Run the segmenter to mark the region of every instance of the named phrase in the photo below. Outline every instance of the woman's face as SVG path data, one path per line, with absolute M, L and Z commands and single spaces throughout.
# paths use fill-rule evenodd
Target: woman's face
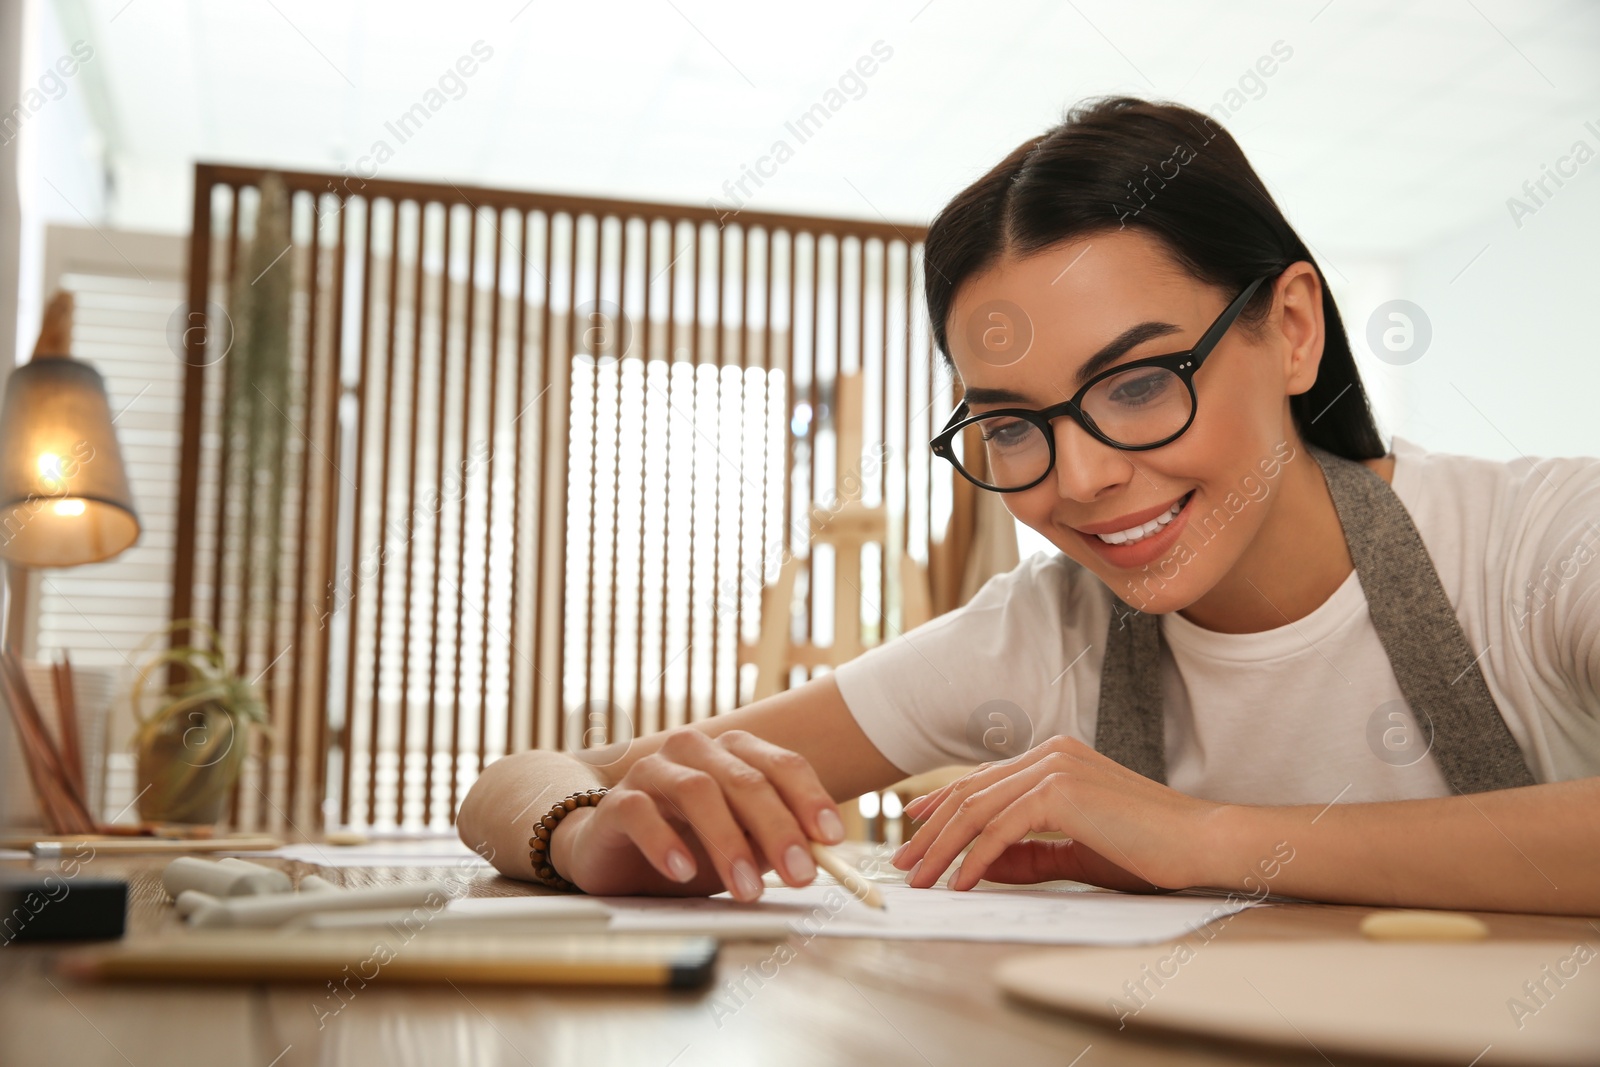
M 1039 486 L 1002 496 L 1011 513 L 1096 574 L 1130 606 L 1156 613 L 1183 609 L 1218 584 L 1251 545 L 1276 505 L 1285 465 L 1306 455 L 1292 422 L 1287 397 L 1311 387 L 1321 351 L 1320 289 L 1309 264 L 1297 264 L 1262 285 L 1274 288 L 1272 313 L 1256 332 L 1236 320 L 1193 378 L 1198 405 L 1192 423 L 1176 441 L 1145 451 L 1122 451 L 1096 440 L 1068 416 L 1053 422 L 1057 465 Z M 1190 348 L 1237 293 L 1214 290 L 1182 271 L 1158 239 L 1136 229 L 1074 239 L 1025 258 L 1006 258 L 960 286 L 947 323 L 951 356 L 974 414 L 1005 407 L 1044 408 L 1076 394 L 1075 372 L 1092 357 L 1113 344 L 1121 355 L 1109 366 Z M 1178 515 L 1141 540 L 1109 545 L 1095 533 L 1127 530 L 1163 516 L 1181 502 Z

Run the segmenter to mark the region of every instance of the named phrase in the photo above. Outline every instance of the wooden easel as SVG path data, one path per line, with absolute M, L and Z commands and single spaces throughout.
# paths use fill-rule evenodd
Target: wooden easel
M 774 582 L 763 588 L 760 631 L 756 643 L 740 643 L 739 664 L 754 663 L 758 671 L 752 699 L 760 699 L 785 689 L 793 668 L 836 667 L 866 651 L 861 629 L 862 605 L 866 598 L 861 587 L 860 567 L 863 547 L 877 543 L 886 568 L 892 555 L 899 555 L 897 574 L 901 631 L 910 629 L 933 617 L 927 570 L 904 552 L 891 552 L 888 510 L 882 505 L 868 506 L 859 501 L 861 481 L 858 468 L 863 452 L 863 381 L 858 373 L 837 378 L 835 412 L 835 487 L 855 486 L 853 494 L 840 493 L 831 506 L 813 505 L 807 525 L 813 554 L 817 545 L 830 545 L 834 552 L 834 623 L 832 644 L 824 646 L 792 639 L 791 621 L 795 587 L 801 568 L 810 566 L 812 554 L 803 559 L 793 554 L 787 555 Z M 842 804 L 847 839 L 866 840 L 867 826 L 855 804 Z
M 753 700 L 779 693 L 793 668 L 836 667 L 866 651 L 861 630 L 862 605 L 865 599 L 859 574 L 863 547 L 877 543 L 886 567 L 891 554 L 888 510 L 882 505 L 868 506 L 860 502 L 861 479 L 857 469 L 862 455 L 863 423 L 863 380 L 858 373 L 837 378 L 835 413 L 836 445 L 836 487 L 855 486 L 852 494 L 841 493 L 832 506 L 815 505 L 810 511 L 808 526 L 813 553 L 816 545 L 830 545 L 834 553 L 834 623 L 832 644 L 824 646 L 792 639 L 790 622 L 796 581 L 802 565 L 809 567 L 812 554 L 803 559 L 791 553 L 785 560 L 775 581 L 763 589 L 760 632 L 755 644 L 741 643 L 739 662 L 757 665 Z M 899 553 L 898 584 L 901 607 L 901 628 L 905 631 L 933 617 L 926 570 L 904 553 Z

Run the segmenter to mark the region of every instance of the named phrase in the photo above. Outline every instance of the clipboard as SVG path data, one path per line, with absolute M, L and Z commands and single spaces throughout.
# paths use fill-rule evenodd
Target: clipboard
M 196 982 L 327 982 L 355 972 L 365 981 L 429 983 L 698 988 L 710 982 L 720 945 L 714 937 L 665 934 L 574 933 L 507 938 L 429 930 L 406 939 L 390 930 L 386 936 L 367 933 L 220 931 L 129 941 L 112 948 L 64 953 L 57 966 L 61 973 L 76 980 Z

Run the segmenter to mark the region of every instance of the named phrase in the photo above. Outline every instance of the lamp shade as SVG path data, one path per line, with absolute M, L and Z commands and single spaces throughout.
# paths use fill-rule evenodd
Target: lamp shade
M 105 560 L 123 551 L 137 540 L 140 529 L 112 419 L 103 379 L 91 365 L 65 356 L 40 356 L 11 370 L 0 415 L 0 557 L 27 567 L 64 567 Z

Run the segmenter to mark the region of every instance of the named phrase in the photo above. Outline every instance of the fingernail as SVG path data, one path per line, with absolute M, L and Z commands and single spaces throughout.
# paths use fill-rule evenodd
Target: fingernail
M 760 895 L 762 884 L 759 876 L 749 861 L 742 859 L 735 861 L 733 867 L 733 875 L 735 884 L 732 888 L 735 896 L 742 900 L 753 900 Z
M 919 859 L 915 865 L 911 868 L 906 877 L 906 883 L 910 884 L 914 882 L 923 861 Z
M 906 806 L 908 808 L 920 804 L 926 800 L 929 794 L 925 794 L 917 797 L 910 801 Z
M 844 838 L 844 828 L 838 815 L 831 809 L 823 809 L 818 816 L 817 821 L 827 843 L 833 844 L 841 842 Z
M 898 866 L 902 858 L 907 852 L 911 843 L 909 841 L 902 844 L 896 851 L 891 858 L 891 865 Z
M 796 844 L 790 846 L 784 855 L 785 865 L 792 881 L 808 881 L 816 874 L 815 864 L 808 850 L 800 845 Z
M 680 883 L 689 881 L 693 877 L 695 872 L 694 867 L 689 857 L 677 850 L 670 850 L 667 859 L 667 864 L 672 875 Z

